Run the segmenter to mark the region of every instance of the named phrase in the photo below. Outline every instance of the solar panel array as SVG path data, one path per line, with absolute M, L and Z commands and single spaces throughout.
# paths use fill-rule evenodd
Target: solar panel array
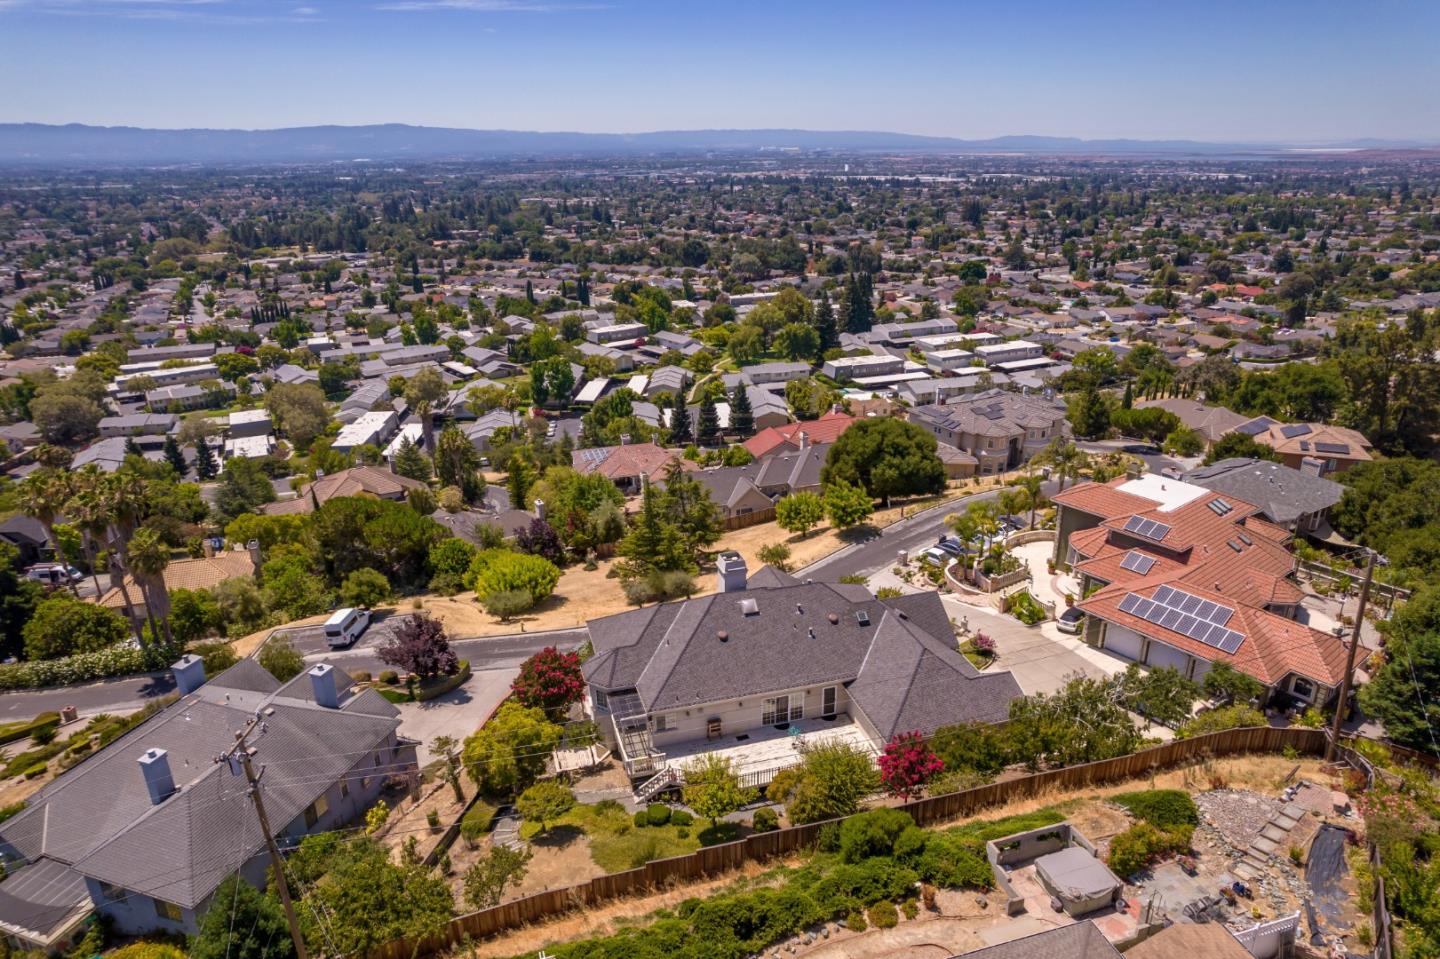
M 1128 593 L 1120 603 L 1120 610 L 1228 653 L 1234 654 L 1244 641 L 1244 635 L 1226 627 L 1235 610 L 1168 586 L 1161 586 L 1151 599 L 1135 593 Z
M 1120 565 L 1122 569 L 1135 572 L 1143 576 L 1147 574 L 1156 562 L 1154 558 L 1133 550 L 1126 554 Z
M 975 414 L 992 421 L 1004 418 L 1005 412 L 1003 401 L 994 403 L 974 410 Z
M 1222 498 L 1217 498 L 1209 502 L 1208 506 L 1217 516 L 1224 516 L 1233 510 L 1233 506 Z
M 1158 542 L 1163 541 L 1165 537 L 1171 530 L 1170 526 L 1155 520 L 1136 515 L 1129 518 L 1125 525 L 1124 530 Z
M 1292 439 L 1301 436 L 1307 435 L 1312 432 L 1312 428 L 1306 424 L 1293 424 L 1281 427 L 1281 433 L 1287 439 Z
M 1350 451 L 1348 444 L 1338 444 L 1334 443 L 1316 442 L 1315 449 L 1320 452 L 1334 454 L 1348 455 Z
M 597 464 L 610 456 L 610 450 L 602 448 L 589 448 L 580 450 L 582 459 L 587 463 L 593 464 Z

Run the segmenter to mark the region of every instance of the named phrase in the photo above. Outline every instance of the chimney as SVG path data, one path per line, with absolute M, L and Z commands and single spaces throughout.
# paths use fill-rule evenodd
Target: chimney
M 202 538 L 202 549 L 204 557 L 208 559 L 214 557 L 215 551 L 214 541 L 208 537 Z
M 188 695 L 203 685 L 207 679 L 203 660 L 195 654 L 186 654 L 171 666 L 180 695 Z
M 139 762 L 142 773 L 152 805 L 158 805 L 175 792 L 176 788 L 169 764 L 166 750 L 158 748 L 151 748 L 140 757 Z
M 544 501 L 537 498 L 534 502 L 534 514 L 537 519 L 542 520 L 546 519 L 546 510 Z
M 334 669 L 331 665 L 322 663 L 311 668 L 308 672 L 311 682 L 315 702 L 322 707 L 334 709 L 339 708 L 339 694 Z
M 798 442 L 798 446 L 801 451 L 808 449 L 809 445 L 809 439 L 808 432 L 804 430 L 800 430 L 797 435 Z
M 1126 469 L 1126 475 L 1127 479 L 1132 481 L 1140 479 L 1143 471 L 1141 467 L 1131 466 Z
M 1324 462 L 1318 458 L 1310 457 L 1304 457 L 1301 461 L 1300 468 L 1300 472 L 1313 476 L 1318 477 L 1322 475 L 1324 471 Z
M 257 572 L 262 565 L 261 549 L 258 539 L 252 539 L 246 545 L 248 552 Z
M 648 472 L 643 471 L 639 473 L 640 484 L 642 491 L 650 486 L 650 477 Z
M 722 593 L 745 591 L 748 571 L 745 560 L 739 553 L 732 551 L 726 551 L 720 555 L 717 561 L 717 589 Z

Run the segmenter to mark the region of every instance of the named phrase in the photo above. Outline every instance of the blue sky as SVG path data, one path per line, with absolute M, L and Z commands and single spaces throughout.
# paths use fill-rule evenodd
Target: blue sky
M 629 132 L 724 127 L 787 127 L 883 130 L 968 137 L 1024 133 L 1080 136 L 1292 141 L 1366 137 L 1440 140 L 1440 1 L 1194 0 L 1009 0 L 1005 2 L 894 0 L 723 0 L 0 0 L 0 120 L 168 126 L 257 127 L 395 122 L 479 128 Z

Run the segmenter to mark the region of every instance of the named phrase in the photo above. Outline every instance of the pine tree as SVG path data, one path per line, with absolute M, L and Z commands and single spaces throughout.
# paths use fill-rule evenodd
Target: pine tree
M 143 452 L 133 436 L 127 437 L 124 446 L 124 452 L 126 456 L 138 456 L 143 458 Z
M 821 297 L 820 303 L 815 314 L 815 324 L 820 340 L 820 351 L 822 355 L 827 351 L 839 347 L 839 330 L 837 326 L 835 312 L 828 293 L 824 292 Z
M 698 422 L 696 426 L 696 441 L 703 447 L 713 447 L 718 445 L 720 432 L 718 414 L 714 403 L 707 394 L 702 400 L 699 407 Z
M 535 472 L 529 460 L 523 455 L 518 454 L 511 457 L 507 482 L 507 489 L 512 509 L 525 511 L 528 505 L 528 493 L 535 480 Z
M 683 387 L 674 396 L 669 436 L 670 444 L 677 446 L 682 446 L 690 442 L 693 437 L 689 412 L 686 405 Z
M 214 478 L 219 472 L 218 464 L 213 450 L 205 438 L 200 438 L 196 444 L 196 460 L 195 464 L 197 475 L 201 480 L 209 480 Z
M 173 434 L 166 436 L 163 451 L 164 458 L 174 470 L 177 476 L 182 478 L 186 475 L 188 467 L 182 451 Z
M 753 413 L 748 396 L 748 390 L 745 384 L 742 382 L 737 384 L 731 396 L 730 407 L 730 432 L 736 437 L 749 437 L 754 431 Z
M 1133 383 L 1127 382 L 1122 400 L 1122 408 L 1127 409 L 1131 409 L 1133 405 L 1134 394 L 1133 389 Z
M 402 443 L 395 456 L 392 467 L 395 474 L 422 482 L 428 482 L 432 476 L 433 470 L 431 461 L 415 442 L 407 437 Z
M 532 280 L 526 279 L 525 296 L 528 302 L 533 305 L 537 303 L 534 291 Z

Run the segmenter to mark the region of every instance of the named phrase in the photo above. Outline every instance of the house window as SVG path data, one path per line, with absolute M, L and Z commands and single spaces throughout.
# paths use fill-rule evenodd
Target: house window
M 657 733 L 665 732 L 667 729 L 667 717 L 663 714 L 656 714 L 653 718 L 653 730 Z
M 592 689 L 594 707 L 598 710 L 608 711 L 608 696 L 605 691 L 598 689 Z
M 779 724 L 803 718 L 803 697 L 793 697 L 786 695 L 765 700 L 762 716 L 762 724 L 771 725 Z
M 833 686 L 827 686 L 822 691 L 822 707 L 821 712 L 822 716 L 827 718 L 832 717 L 836 714 L 837 691 L 837 687 Z
M 1303 677 L 1297 676 L 1293 679 L 1291 686 L 1291 691 L 1296 697 L 1307 701 L 1313 700 L 1315 695 L 1315 686 L 1311 681 Z
M 318 822 L 321 817 L 325 815 L 329 808 L 327 799 L 324 795 L 320 795 L 304 812 L 304 819 L 307 828 L 313 828 Z
M 155 910 L 158 917 L 164 919 L 177 922 L 183 921 L 183 914 L 181 909 L 178 905 L 159 899 L 154 899 Z

